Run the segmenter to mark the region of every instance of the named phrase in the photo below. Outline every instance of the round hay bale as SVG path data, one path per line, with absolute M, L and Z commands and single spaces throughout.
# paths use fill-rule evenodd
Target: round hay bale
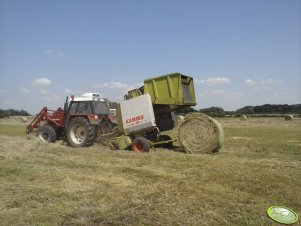
M 176 118 L 176 125 L 178 126 L 184 121 L 185 117 L 181 115 L 178 115 Z
M 27 117 L 22 117 L 20 118 L 21 122 L 26 123 L 27 121 Z
M 179 128 L 179 141 L 183 148 L 187 153 L 200 154 L 208 154 L 216 152 L 223 146 L 224 139 L 224 135 L 222 126 L 214 119 L 204 114 L 196 113 L 187 114 L 183 122 Z
M 241 115 L 240 118 L 241 121 L 246 121 L 248 119 L 246 115 Z
M 285 115 L 284 118 L 286 120 L 292 121 L 294 117 L 292 116 L 294 115 Z

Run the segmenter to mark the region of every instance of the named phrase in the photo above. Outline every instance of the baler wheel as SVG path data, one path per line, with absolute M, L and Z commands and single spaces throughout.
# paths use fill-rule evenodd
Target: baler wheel
M 146 138 L 142 137 L 139 137 L 135 139 L 132 144 L 132 150 L 135 152 L 139 152 L 137 153 L 144 152 L 149 152 L 150 148 L 150 143 Z
M 38 128 L 37 132 L 36 136 L 43 142 L 48 143 L 55 142 L 57 138 L 57 135 L 55 129 L 49 125 L 44 125 Z
M 94 126 L 91 125 L 88 120 L 82 117 L 76 117 L 70 121 L 67 127 L 67 135 L 66 133 L 68 143 L 73 147 L 84 147 L 92 145 L 94 142 L 96 137 L 95 134 L 95 130 Z

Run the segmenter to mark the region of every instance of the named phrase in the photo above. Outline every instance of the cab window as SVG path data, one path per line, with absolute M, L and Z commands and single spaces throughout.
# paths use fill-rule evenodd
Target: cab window
M 70 108 L 69 114 L 70 113 L 71 114 L 75 114 L 78 104 L 79 103 L 75 103 L 73 102 Z
M 85 115 L 90 114 L 92 113 L 91 109 L 90 104 L 89 102 L 80 102 L 78 103 L 78 107 L 76 113 L 77 114 L 83 114 Z

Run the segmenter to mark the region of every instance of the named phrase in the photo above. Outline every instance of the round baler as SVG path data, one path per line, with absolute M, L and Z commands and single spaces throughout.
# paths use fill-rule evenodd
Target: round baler
M 204 114 L 198 113 L 189 113 L 184 116 L 178 114 L 182 109 L 196 105 L 194 86 L 192 77 L 186 76 L 179 73 L 173 73 L 145 80 L 143 87 L 129 91 L 125 98 L 117 108 L 117 118 L 119 134 L 122 134 L 111 141 L 111 147 L 122 149 L 127 149 L 131 148 L 136 152 L 149 151 L 149 146 L 165 146 L 172 147 L 191 154 L 201 154 L 217 152 L 223 145 L 224 138 L 222 126 L 214 119 Z M 145 144 L 148 140 L 149 144 Z

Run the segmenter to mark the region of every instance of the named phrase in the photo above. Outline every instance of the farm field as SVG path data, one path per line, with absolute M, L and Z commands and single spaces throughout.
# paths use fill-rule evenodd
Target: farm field
M 45 144 L 38 141 L 35 136 L 24 134 L 25 124 L 16 119 L 0 120 L 0 225 L 211 225 L 280 225 L 267 217 L 266 211 L 269 206 L 282 205 L 293 209 L 301 218 L 301 118 L 296 118 L 292 121 L 286 121 L 282 118 L 252 118 L 246 121 L 241 121 L 237 118 L 223 118 L 217 120 L 222 124 L 225 134 L 224 148 L 214 155 L 190 155 L 159 148 L 152 149 L 150 153 L 138 154 L 127 151 L 113 151 L 100 144 L 87 148 L 70 148 L 60 141 L 53 144 Z

